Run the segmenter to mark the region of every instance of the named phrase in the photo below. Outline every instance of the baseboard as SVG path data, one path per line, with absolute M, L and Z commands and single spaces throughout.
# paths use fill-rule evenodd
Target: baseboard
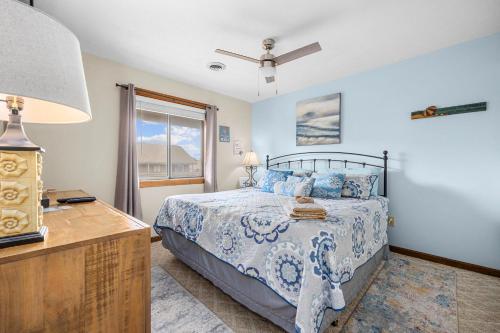
M 161 237 L 159 236 L 152 236 L 151 239 L 151 243 L 161 241 Z
M 389 247 L 391 251 L 397 253 L 426 260 L 433 262 L 450 266 L 479 273 L 488 275 L 496 277 L 500 277 L 500 270 L 492 268 L 469 263 L 447 258 L 426 253 L 404 248 L 391 245 Z

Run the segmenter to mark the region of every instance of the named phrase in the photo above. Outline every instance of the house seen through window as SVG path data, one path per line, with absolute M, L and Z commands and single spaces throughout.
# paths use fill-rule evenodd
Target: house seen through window
M 148 98 L 138 97 L 137 102 L 137 144 L 139 171 L 139 179 L 168 179 L 202 177 L 203 139 L 203 124 L 204 114 L 200 111 L 194 111 L 180 106 L 176 108 L 175 104 L 152 100 Z

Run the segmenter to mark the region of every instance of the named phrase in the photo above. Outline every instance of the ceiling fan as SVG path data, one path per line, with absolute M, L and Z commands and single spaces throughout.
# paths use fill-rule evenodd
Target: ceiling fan
M 321 51 L 321 45 L 317 42 L 311 44 L 281 55 L 276 57 L 269 52 L 274 48 L 275 40 L 271 38 L 263 39 L 262 46 L 266 53 L 261 56 L 260 59 L 257 59 L 221 49 L 216 49 L 215 52 L 256 63 L 260 65 L 259 69 L 263 75 L 267 83 L 271 83 L 275 81 L 276 70 L 276 66 L 280 65 L 316 52 Z

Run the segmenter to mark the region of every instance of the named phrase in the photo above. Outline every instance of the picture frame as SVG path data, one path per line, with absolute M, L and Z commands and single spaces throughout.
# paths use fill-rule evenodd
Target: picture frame
M 296 107 L 296 146 L 322 145 L 337 144 L 341 143 L 341 93 L 334 93 L 297 102 Z
M 230 127 L 228 126 L 219 125 L 219 142 L 230 142 Z

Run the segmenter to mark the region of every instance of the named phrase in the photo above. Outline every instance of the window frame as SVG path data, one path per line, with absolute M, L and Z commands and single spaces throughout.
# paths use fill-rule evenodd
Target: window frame
M 170 113 L 164 113 L 167 117 L 167 141 L 166 145 L 167 149 L 167 177 L 149 178 L 143 178 L 139 177 L 139 188 L 185 185 L 202 184 L 204 183 L 205 136 L 205 121 L 206 120 L 180 116 L 181 115 L 173 115 L 176 117 L 196 120 L 201 122 L 200 132 L 201 142 L 200 151 L 201 176 L 195 177 L 172 177 L 171 148 L 171 126 Z M 136 89 L 136 95 L 168 102 L 180 105 L 179 109 L 182 109 L 182 105 L 193 107 L 192 105 L 188 105 L 184 103 L 176 103 L 177 101 L 166 100 L 162 98 L 155 98 L 150 93 L 146 94 L 140 94 Z M 136 117 L 138 117 L 138 111 L 147 112 L 154 112 L 156 111 L 142 110 L 136 105 Z M 139 165 L 139 160 L 137 162 Z M 202 108 L 195 106 L 198 108 Z M 137 132 L 136 137 L 137 139 Z

